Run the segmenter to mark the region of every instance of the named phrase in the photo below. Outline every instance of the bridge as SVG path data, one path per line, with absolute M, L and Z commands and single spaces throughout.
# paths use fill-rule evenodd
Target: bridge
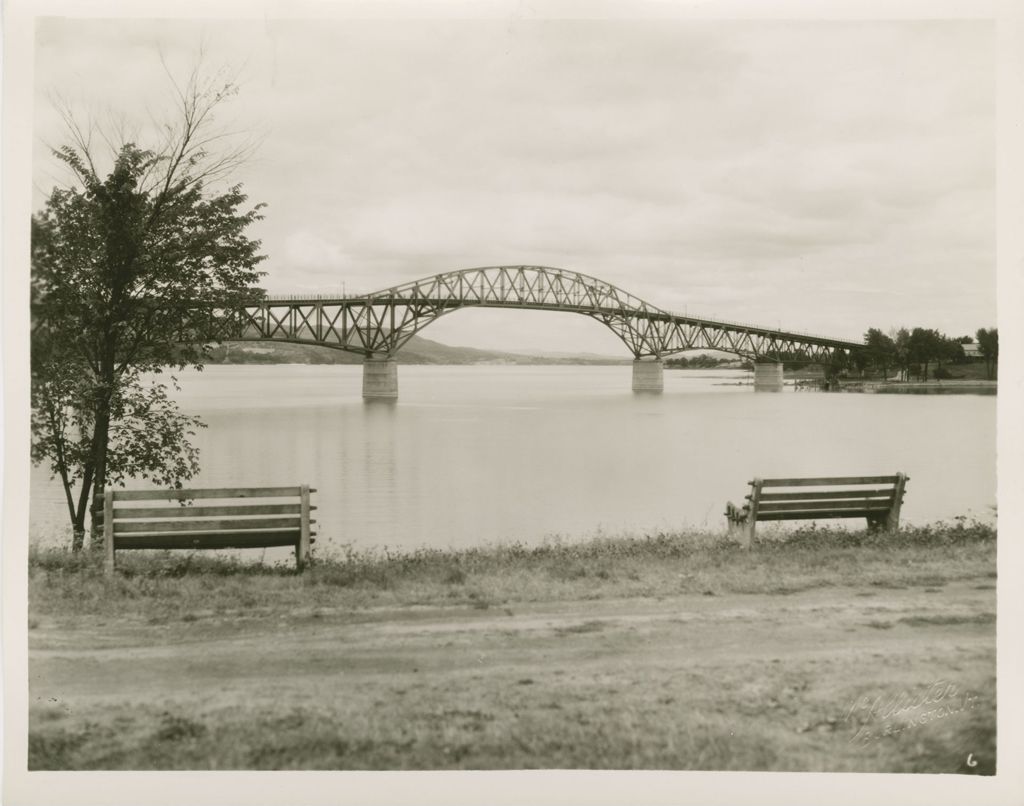
M 495 266 L 452 271 L 364 295 L 350 297 L 304 296 L 273 296 L 225 313 L 225 339 L 279 341 L 322 346 L 364 355 L 363 397 L 397 399 L 398 387 L 395 354 L 415 334 L 441 316 L 463 308 L 511 308 L 568 312 L 589 316 L 615 332 L 633 356 L 633 390 L 659 392 L 663 389 L 663 356 L 688 350 L 705 349 L 729 352 L 755 361 L 755 390 L 777 391 L 782 389 L 782 360 L 802 360 L 829 365 L 839 355 L 863 349 L 863 343 L 701 317 L 675 314 L 656 307 L 611 284 L 579 272 L 543 266 Z

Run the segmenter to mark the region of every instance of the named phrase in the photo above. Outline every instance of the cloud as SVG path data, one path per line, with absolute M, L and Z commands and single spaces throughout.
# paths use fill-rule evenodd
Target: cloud
M 601 276 L 658 305 L 809 330 L 851 332 L 902 321 L 966 332 L 994 322 L 994 195 L 995 181 L 993 28 L 978 22 L 736 22 L 479 20 L 178 22 L 48 20 L 39 31 L 37 132 L 52 139 L 60 131 L 46 108 L 45 89 L 55 87 L 134 112 L 161 105 L 155 88 L 166 85 L 156 45 L 173 71 L 185 70 L 204 39 L 210 62 L 241 65 L 244 90 L 227 117 L 242 129 L 257 128 L 265 135 L 259 157 L 239 175 L 252 199 L 268 203 L 258 234 L 267 252 L 268 286 L 277 290 L 349 287 L 368 291 L 451 268 L 508 263 L 559 265 Z M 50 181 L 44 153 L 37 156 L 37 185 Z

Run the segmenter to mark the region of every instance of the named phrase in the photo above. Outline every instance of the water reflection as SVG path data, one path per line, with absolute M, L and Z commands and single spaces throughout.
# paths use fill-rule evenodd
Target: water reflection
M 181 378 L 180 403 L 209 423 L 197 436 L 203 469 L 195 484 L 213 486 L 309 484 L 317 489 L 318 546 L 364 546 L 471 545 L 504 540 L 540 541 L 546 537 L 677 529 L 686 526 L 724 530 L 724 503 L 743 495 L 753 476 L 888 474 L 904 470 L 910 477 L 903 521 L 920 523 L 964 514 L 991 518 L 995 487 L 995 399 L 991 397 L 815 394 L 756 395 L 739 372 L 665 372 L 665 394 L 636 396 L 631 393 L 630 367 L 400 367 L 399 403 L 362 403 L 360 367 L 271 366 L 267 367 L 213 367 Z M 64 515 L 60 489 L 36 468 L 32 488 L 33 538 L 60 537 Z

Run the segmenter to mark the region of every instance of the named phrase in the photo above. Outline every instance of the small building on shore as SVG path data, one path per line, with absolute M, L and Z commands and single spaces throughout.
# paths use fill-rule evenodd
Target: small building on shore
M 985 358 L 982 354 L 978 343 L 961 344 L 965 359 L 969 361 L 983 360 Z

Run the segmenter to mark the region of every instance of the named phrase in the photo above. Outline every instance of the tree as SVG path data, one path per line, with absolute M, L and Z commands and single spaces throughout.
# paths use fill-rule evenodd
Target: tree
M 991 379 L 997 376 L 998 358 L 998 328 L 993 328 L 989 329 L 981 328 L 976 333 L 976 337 L 978 345 L 986 366 L 986 376 Z
M 892 339 L 896 349 L 896 362 L 902 374 L 903 380 L 909 380 L 910 376 L 910 333 L 905 327 L 898 330 L 889 332 L 889 338 Z
M 927 381 L 929 364 L 934 360 L 941 360 L 943 348 L 943 337 L 934 329 L 914 328 L 909 337 L 907 345 L 909 364 L 918 367 L 918 378 Z
M 952 363 L 962 363 L 965 359 L 965 354 L 963 348 L 963 343 L 956 339 L 940 334 L 939 339 L 939 351 L 938 355 L 939 367 L 942 367 L 943 362 Z
M 228 311 L 258 296 L 259 243 L 244 233 L 260 217 L 261 204 L 249 207 L 239 184 L 218 191 L 214 186 L 248 155 L 245 146 L 213 152 L 226 136 L 213 128 L 214 112 L 236 91 L 233 83 L 204 79 L 197 68 L 184 86 L 175 85 L 176 123 L 163 127 L 163 136 L 152 150 L 100 133 L 109 148 L 110 170 L 100 170 L 93 129 L 83 129 L 66 113 L 70 143 L 53 150 L 54 156 L 72 171 L 72 185 L 55 188 L 32 222 L 32 414 L 34 462 L 46 463 L 63 484 L 76 549 L 82 547 L 88 503 L 108 486 L 135 477 L 177 487 L 198 470 L 198 456 L 188 439 L 201 423 L 180 413 L 157 376 L 168 368 L 201 367 L 212 342 L 227 334 Z M 94 508 L 93 542 L 100 544 Z
M 883 379 L 889 376 L 889 367 L 898 361 L 897 348 L 894 339 L 876 328 L 870 328 L 864 336 L 867 358 L 872 365 L 881 369 Z

